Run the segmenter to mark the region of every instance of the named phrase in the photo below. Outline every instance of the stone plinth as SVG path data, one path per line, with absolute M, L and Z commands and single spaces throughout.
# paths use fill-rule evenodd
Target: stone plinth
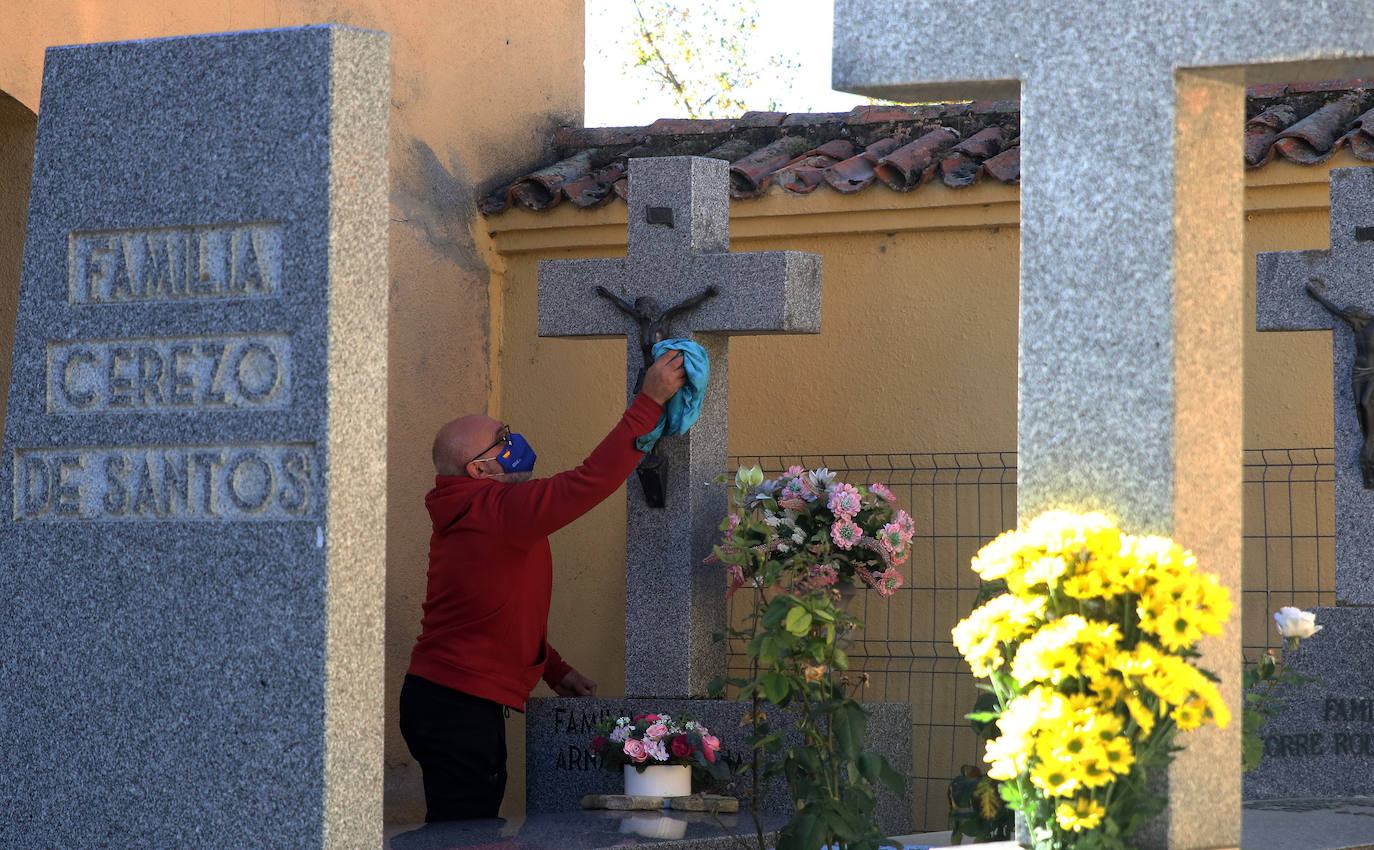
M 526 808 L 531 814 L 577 810 L 584 795 L 623 793 L 621 775 L 604 770 L 588 747 L 602 718 L 652 713 L 686 714 L 704 725 L 721 740 L 724 754 L 740 757 L 750 753 L 746 740 L 749 729 L 740 725 L 746 707 L 733 701 L 610 698 L 586 699 L 541 698 L 528 701 L 526 725 Z M 898 771 L 906 776 L 911 764 L 911 716 L 909 703 L 864 703 L 869 715 L 864 748 L 883 754 Z M 880 788 L 877 820 L 892 835 L 911 829 L 910 799 Z M 766 790 L 761 811 L 789 816 L 793 805 L 781 783 Z M 738 797 L 752 790 L 747 786 L 733 786 L 726 793 Z

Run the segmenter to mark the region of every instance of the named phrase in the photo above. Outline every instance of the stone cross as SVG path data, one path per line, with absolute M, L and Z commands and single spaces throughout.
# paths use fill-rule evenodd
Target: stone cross
M 820 323 L 821 257 L 793 251 L 729 253 L 729 206 L 727 162 L 698 156 L 630 160 L 626 257 L 547 261 L 539 263 L 539 336 L 627 336 L 627 389 L 632 392 L 642 367 L 640 326 L 610 300 L 597 294 L 599 286 L 628 304 L 647 296 L 666 309 L 715 286 L 717 293 L 681 315 L 665 332 L 667 336 L 689 336 L 705 348 L 711 361 L 710 380 L 698 421 L 684 436 L 664 437 L 658 450 L 668 461 L 666 509 L 649 508 L 638 485 L 627 488 L 626 696 L 703 697 L 711 679 L 724 673 L 724 649 L 711 636 L 724 628 L 724 575 L 718 566 L 701 565 L 720 535 L 717 526 L 727 510 L 722 488 L 702 486 L 727 468 L 729 334 L 818 333 Z
M 1340 308 L 1359 307 L 1374 312 L 1374 168 L 1333 169 L 1330 174 L 1330 250 L 1260 253 L 1257 259 L 1257 326 L 1260 331 L 1333 330 L 1334 373 L 1333 378 L 1335 469 L 1335 579 L 1338 605 L 1374 605 L 1374 564 L 1369 555 L 1374 549 L 1374 490 L 1364 489 L 1359 460 L 1365 440 L 1357 419 L 1351 377 L 1356 337 L 1347 323 L 1334 317 L 1305 292 L 1306 283 L 1315 279 L 1324 283 L 1325 297 Z
M 1246 82 L 1334 79 L 1368 74 L 1374 25 L 1365 0 L 1330 0 L 1317 16 L 1300 0 L 1280 0 L 1260 6 L 1241 0 L 1080 3 L 1033 0 L 995 11 L 961 0 L 836 0 L 833 81 L 837 89 L 906 100 L 1021 97 L 1021 241 L 1018 448 L 1018 513 L 1023 520 L 1050 508 L 1104 508 L 1128 528 L 1172 535 L 1190 547 L 1240 602 L 1242 499 L 1241 393 L 1243 298 L 1242 126 Z M 1169 807 L 1139 834 L 1139 847 L 1235 847 L 1240 841 L 1240 777 L 1216 769 L 1239 761 L 1239 722 L 1189 733 L 1168 774 Z M 1235 717 L 1241 716 L 1239 611 L 1225 636 L 1205 643 L 1202 665 L 1222 675 L 1222 691 Z

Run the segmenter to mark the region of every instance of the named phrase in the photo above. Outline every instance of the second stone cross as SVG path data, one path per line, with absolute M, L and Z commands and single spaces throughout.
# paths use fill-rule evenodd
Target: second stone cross
M 728 342 L 731 334 L 820 332 L 821 257 L 794 251 L 729 253 L 728 164 L 724 161 L 694 156 L 630 160 L 627 257 L 539 262 L 539 336 L 627 337 L 627 391 L 636 392 L 647 337 L 690 337 L 708 352 L 712 373 L 697 422 L 685 436 L 663 438 L 659 451 L 669 472 L 662 495 L 665 507 L 651 507 L 638 486 L 627 487 L 626 598 L 626 696 L 703 697 L 711 679 L 725 672 L 724 647 L 712 637 L 725 626 L 724 579 L 721 569 L 701 565 L 718 536 L 717 526 L 727 510 L 723 488 L 702 486 L 726 469 L 728 454 Z M 691 309 L 669 310 L 685 301 Z M 716 292 L 698 301 L 712 287 Z

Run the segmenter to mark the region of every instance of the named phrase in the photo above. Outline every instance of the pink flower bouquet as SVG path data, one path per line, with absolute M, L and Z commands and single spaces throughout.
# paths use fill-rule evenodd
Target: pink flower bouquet
M 709 560 L 725 562 L 730 576 L 729 594 L 752 581 L 774 582 L 780 580 L 797 590 L 810 590 L 845 584 L 870 587 L 886 598 L 904 583 L 898 567 L 909 558 L 915 527 L 910 515 L 894 506 L 894 494 L 882 484 L 854 485 L 840 482 L 826 469 L 807 470 L 795 465 L 775 480 L 765 480 L 759 468 L 742 469 L 735 475 L 734 510 L 720 528 L 725 536 Z
M 655 765 L 684 765 L 711 769 L 716 764 L 721 743 L 707 728 L 691 719 L 654 714 L 643 714 L 632 717 L 624 716 L 603 721 L 590 747 L 606 769 L 617 772 L 626 764 L 642 768 Z

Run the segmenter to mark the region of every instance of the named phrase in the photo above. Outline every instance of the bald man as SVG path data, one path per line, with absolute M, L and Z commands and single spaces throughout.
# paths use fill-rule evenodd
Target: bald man
M 560 696 L 594 696 L 597 685 L 567 664 L 546 640 L 552 585 L 552 565 L 548 535 L 583 515 L 618 489 L 642 458 L 634 441 L 653 430 L 667 401 L 686 380 L 681 351 L 668 351 L 646 370 L 642 388 L 611 432 L 577 468 L 543 479 L 531 479 L 535 453 L 523 436 L 497 420 L 481 415 L 464 416 L 441 427 L 434 441 L 435 486 L 425 497 L 433 528 L 421 627 L 400 698 L 400 726 L 408 747 L 422 769 L 428 822 L 497 816 L 506 783 L 505 717 L 511 708 L 520 712 L 540 677 Z

